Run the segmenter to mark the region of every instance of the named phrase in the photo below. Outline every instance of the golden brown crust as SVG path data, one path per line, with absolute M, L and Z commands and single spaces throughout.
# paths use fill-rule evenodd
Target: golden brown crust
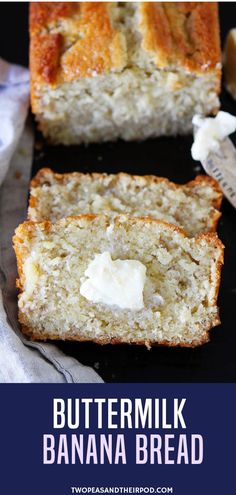
M 123 70 L 128 65 L 127 50 L 127 41 L 121 28 L 115 27 L 112 18 L 111 10 L 117 4 L 113 2 L 33 2 L 30 8 L 30 39 L 31 97 L 32 95 L 33 111 L 37 103 L 36 88 L 43 84 L 55 86 L 64 82 L 68 82 L 100 74 Z M 139 6 L 140 21 L 137 27 L 142 37 L 141 46 L 148 58 L 156 64 L 157 68 L 180 69 L 201 74 L 214 70 L 218 78 L 216 91 L 219 91 L 220 79 L 220 60 L 219 27 L 217 7 L 216 3 L 190 2 L 140 2 Z
M 32 2 L 30 5 L 30 32 L 34 35 L 40 33 L 47 25 L 51 25 L 51 23 L 56 22 L 64 18 L 68 18 L 74 15 L 78 9 L 77 2 Z
M 54 34 L 44 34 L 37 38 L 33 37 L 31 42 L 30 49 L 31 71 L 32 74 L 40 74 L 40 76 L 45 82 L 50 84 L 56 79 L 60 61 L 60 53 L 63 41 L 62 36 L 59 32 Z
M 110 2 L 61 2 L 49 3 L 33 2 L 30 8 L 30 34 L 31 38 L 30 63 L 33 83 L 42 83 L 53 84 L 67 82 L 84 77 L 89 77 L 113 70 L 122 70 L 126 61 L 126 53 L 122 33 L 113 28 L 109 14 Z M 61 36 L 61 43 L 57 45 L 57 53 L 53 53 L 59 62 L 57 71 L 52 71 L 50 67 L 53 62 L 51 46 L 55 32 Z M 50 77 L 46 77 L 49 72 Z
M 166 178 L 149 175 L 140 176 L 127 174 L 123 172 L 117 174 L 95 173 L 85 174 L 78 172 L 59 174 L 54 172 L 48 168 L 41 168 L 31 182 L 31 189 L 38 187 L 46 183 L 49 178 L 58 182 L 64 183 L 72 177 L 79 179 L 84 176 L 90 177 L 95 180 L 98 179 L 110 177 L 116 180 L 122 179 L 122 177 L 133 180 L 140 180 L 144 181 L 148 184 L 155 183 L 160 183 L 167 184 L 169 188 L 176 189 L 186 188 L 192 189 L 199 185 L 209 185 L 215 190 L 215 198 L 212 202 L 212 207 L 216 208 L 212 213 L 211 218 L 212 224 L 209 230 L 213 232 L 216 231 L 219 219 L 221 215 L 220 209 L 223 197 L 223 195 L 218 182 L 213 178 L 206 175 L 199 175 L 194 179 L 183 185 L 177 184 L 170 181 Z M 29 208 L 37 208 L 37 198 L 31 194 L 29 200 Z
M 143 36 L 143 47 L 154 54 L 156 63 L 160 67 L 165 67 L 169 65 L 179 65 L 190 71 L 202 72 L 215 69 L 220 60 L 219 28 L 218 15 L 218 8 L 216 3 L 204 2 L 141 2 L 141 29 Z

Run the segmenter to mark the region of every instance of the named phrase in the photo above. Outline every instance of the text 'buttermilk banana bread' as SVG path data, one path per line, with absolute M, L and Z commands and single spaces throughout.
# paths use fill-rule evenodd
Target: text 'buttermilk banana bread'
M 189 346 L 196 346 L 208 341 L 209 330 L 219 323 L 217 300 L 223 256 L 223 245 L 214 233 L 201 234 L 198 238 L 188 238 L 180 228 L 155 220 L 119 216 L 113 220 L 101 215 L 85 215 L 63 219 L 54 224 L 48 222 L 36 223 L 28 221 L 18 227 L 14 239 L 19 275 L 18 285 L 21 291 L 19 298 L 19 317 L 23 332 L 33 339 L 66 339 L 82 341 L 93 341 L 101 344 L 112 343 L 130 343 L 151 345 L 158 344 Z
M 64 217 L 90 213 L 98 214 L 102 213 L 112 217 L 119 214 L 127 214 L 131 216 L 148 216 L 183 227 L 188 234 L 193 236 L 203 231 L 215 231 L 220 214 L 219 210 L 222 199 L 222 193 L 217 182 L 213 179 L 206 176 L 200 176 L 185 185 L 177 185 L 164 178 L 153 176 L 132 176 L 124 173 L 114 174 L 84 174 L 78 173 L 60 174 L 54 173 L 49 169 L 41 169 L 31 183 L 31 191 L 28 214 L 28 218 L 33 221 L 49 220 L 54 222 Z
M 218 108 L 221 73 L 218 12 L 216 3 L 191 2 L 33 2 L 30 11 L 30 50 L 31 96 L 32 109 L 43 133 L 53 143 L 72 144 L 114 140 L 120 138 L 127 140 L 136 140 L 163 135 L 192 132 L 192 118 L 195 113 L 205 115 L 216 112 Z

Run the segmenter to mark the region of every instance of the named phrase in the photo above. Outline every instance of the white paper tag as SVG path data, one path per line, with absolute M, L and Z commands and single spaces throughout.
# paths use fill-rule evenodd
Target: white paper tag
M 233 144 L 229 138 L 225 138 L 221 143 L 218 153 L 210 153 L 207 158 L 207 159 L 201 162 L 203 167 L 207 174 L 211 176 L 217 180 L 224 194 L 231 204 L 236 208 L 236 150 Z

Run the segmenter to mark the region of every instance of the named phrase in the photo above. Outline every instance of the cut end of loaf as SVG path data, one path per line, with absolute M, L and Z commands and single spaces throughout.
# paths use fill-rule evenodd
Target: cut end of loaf
M 195 114 L 208 115 L 216 113 L 219 109 L 218 86 L 219 76 L 213 73 L 200 75 L 167 73 L 163 71 L 155 69 L 151 75 L 140 69 L 127 69 L 120 74 L 104 75 L 63 84 L 56 88 L 44 84 L 39 86 L 35 85 L 34 90 L 33 109 L 41 131 L 52 144 L 58 144 L 71 145 L 75 144 L 114 141 L 118 139 L 138 141 L 165 135 L 184 135 L 192 132 L 192 119 Z
M 196 239 L 189 239 L 182 229 L 159 221 L 121 216 L 112 221 L 107 217 L 89 215 L 60 220 L 54 225 L 49 222 L 38 223 L 26 222 L 17 228 L 14 243 L 17 259 L 21 292 L 19 299 L 19 316 L 23 331 L 33 339 L 45 340 L 50 339 L 93 341 L 103 344 L 115 343 L 145 344 L 149 346 L 160 344 L 174 346 L 196 346 L 208 341 L 208 331 L 219 322 L 217 301 L 220 279 L 221 266 L 223 262 L 223 246 L 215 234 L 202 234 Z M 135 259 L 143 263 L 147 269 L 147 278 L 144 290 L 144 308 L 138 311 L 122 310 L 118 307 L 88 302 L 80 293 L 81 278 L 94 255 L 109 250 L 113 259 Z M 159 294 L 164 302 L 160 304 Z
M 219 107 L 219 95 L 221 72 L 218 16 L 216 4 L 193 3 L 137 2 L 113 2 L 107 3 L 76 2 L 72 5 L 49 7 L 39 2 L 31 5 L 30 36 L 31 96 L 32 108 L 43 134 L 53 143 L 66 145 L 114 140 L 120 138 L 127 140 L 139 140 L 164 135 L 186 134 L 192 131 L 192 118 L 195 113 L 206 115 L 216 112 Z

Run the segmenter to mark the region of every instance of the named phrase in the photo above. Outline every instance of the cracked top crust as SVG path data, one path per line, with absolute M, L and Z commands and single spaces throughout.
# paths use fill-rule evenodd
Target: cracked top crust
M 183 70 L 187 72 L 200 74 L 215 70 L 220 73 L 220 56 L 218 10 L 216 3 L 190 2 L 169 3 L 165 2 L 138 2 L 133 4 L 126 2 L 37 2 L 30 5 L 30 35 L 31 39 L 30 54 L 31 77 L 33 84 L 46 84 L 54 86 L 86 77 L 91 77 L 112 72 L 120 72 L 131 65 L 144 68 L 143 63 L 151 65 L 154 69 Z M 133 59 L 134 45 L 136 51 L 143 55 Z

